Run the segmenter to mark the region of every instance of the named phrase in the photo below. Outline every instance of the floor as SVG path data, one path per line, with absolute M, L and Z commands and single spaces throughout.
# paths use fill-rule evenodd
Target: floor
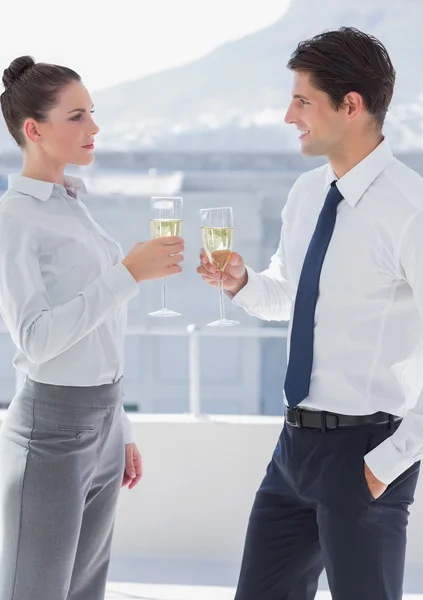
M 110 568 L 107 600 L 233 600 L 239 565 L 235 563 L 176 560 L 124 558 L 113 558 Z M 406 572 L 405 593 L 402 600 L 423 600 L 423 574 L 419 568 L 408 566 Z M 322 576 L 320 583 L 320 589 L 315 600 L 332 600 L 328 588 L 326 578 Z
M 235 588 L 207 586 L 193 586 L 167 585 L 124 583 L 110 583 L 107 596 L 107 600 L 233 600 L 235 591 Z M 405 594 L 402 600 L 423 600 L 423 594 Z M 331 600 L 330 592 L 322 591 L 317 594 L 316 600 Z

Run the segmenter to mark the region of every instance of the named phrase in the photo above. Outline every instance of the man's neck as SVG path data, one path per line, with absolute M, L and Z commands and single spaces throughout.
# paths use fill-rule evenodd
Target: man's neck
M 377 136 L 365 137 L 356 142 L 342 148 L 337 155 L 329 158 L 330 164 L 334 172 L 339 179 L 351 170 L 375 150 L 384 139 L 381 133 Z

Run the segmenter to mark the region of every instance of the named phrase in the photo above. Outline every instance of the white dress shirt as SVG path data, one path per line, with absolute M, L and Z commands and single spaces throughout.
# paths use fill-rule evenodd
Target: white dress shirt
M 66 386 L 96 386 L 117 381 L 123 374 L 124 337 L 127 319 L 127 302 L 138 293 L 139 286 L 122 262 L 123 254 L 121 247 L 94 221 L 78 194 L 86 191 L 83 182 L 77 178 L 65 177 L 64 186 L 12 174 L 9 178 L 9 188 L 0 199 L 0 311 L 17 349 L 14 366 L 33 380 L 42 383 Z M 133 441 L 130 423 L 122 407 L 126 444 Z
M 375 150 L 338 181 L 338 187 L 344 198 L 339 207 L 334 231 L 322 268 L 315 317 L 314 340 L 314 357 L 309 396 L 301 403 L 301 407 L 352 415 L 362 415 L 383 411 L 403 417 L 402 423 L 394 434 L 366 456 L 366 463 L 377 478 L 387 485 L 423 456 L 423 178 L 393 157 L 387 142 L 383 141 Z M 233 299 L 234 303 L 246 309 L 250 314 L 266 320 L 289 320 L 305 255 L 331 182 L 337 178 L 329 164 L 301 176 L 294 184 L 282 213 L 283 223 L 280 244 L 268 270 L 258 274 L 248 268 L 248 283 Z

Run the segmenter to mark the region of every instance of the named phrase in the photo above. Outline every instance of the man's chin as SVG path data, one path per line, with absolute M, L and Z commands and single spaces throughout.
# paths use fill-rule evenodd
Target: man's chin
M 304 140 L 301 142 L 301 146 L 300 150 L 302 155 L 307 156 L 314 157 L 318 156 L 322 156 L 322 153 L 316 145 L 315 145 L 308 140 Z

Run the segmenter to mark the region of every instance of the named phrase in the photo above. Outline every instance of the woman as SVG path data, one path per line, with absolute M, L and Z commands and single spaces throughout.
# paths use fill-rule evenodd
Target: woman
M 13 398 L 0 433 L 0 523 L 1 527 L 0 600 L 100 600 L 104 599 L 115 509 L 121 485 L 135 486 L 141 477 L 141 458 L 131 436 L 131 431 L 122 406 L 122 363 L 127 302 L 139 292 L 139 282 L 181 272 L 183 240 L 177 236 L 137 244 L 124 259 L 120 246 L 94 221 L 78 195 L 85 190 L 81 180 L 63 175 L 67 164 L 88 165 L 93 161 L 94 139 L 99 130 L 92 118 L 93 107 L 90 96 L 76 72 L 61 66 L 33 62 L 32 57 L 19 57 L 4 71 L 1 107 L 8 129 L 23 152 L 23 174 L 10 177 L 8 190 L 0 200 L 0 311 L 18 350 L 13 365 L 26 376 L 22 390 Z

